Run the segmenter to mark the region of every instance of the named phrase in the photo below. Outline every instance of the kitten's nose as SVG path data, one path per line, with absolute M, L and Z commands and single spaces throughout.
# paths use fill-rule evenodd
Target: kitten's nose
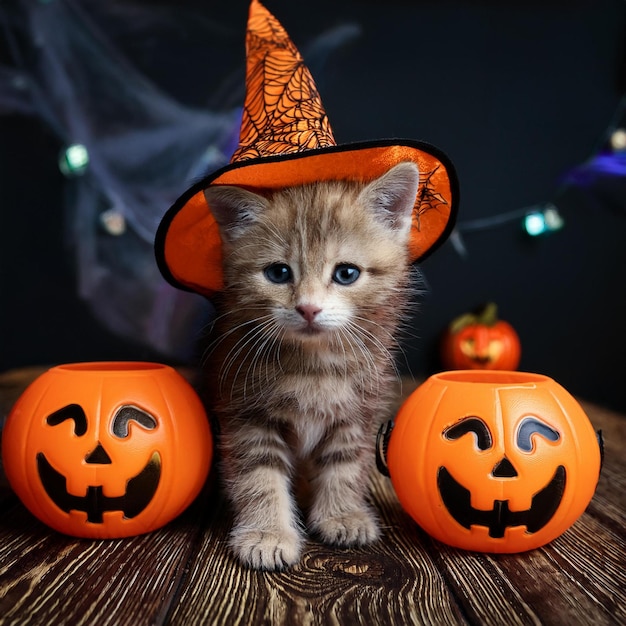
M 322 309 L 313 304 L 304 304 L 296 306 L 297 311 L 310 325 L 314 320 L 314 319 L 318 313 L 320 313 Z

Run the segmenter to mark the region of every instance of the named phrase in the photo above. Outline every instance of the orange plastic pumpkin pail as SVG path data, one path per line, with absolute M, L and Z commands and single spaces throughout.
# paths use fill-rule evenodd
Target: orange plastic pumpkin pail
M 489 552 L 521 552 L 546 544 L 567 530 L 584 511 L 594 494 L 601 466 L 601 445 L 588 418 L 576 400 L 561 386 L 549 377 L 537 374 L 508 371 L 461 370 L 433 375 L 411 395 L 401 408 L 389 437 L 386 458 L 389 475 L 401 505 L 425 531 L 442 542 L 465 549 Z
M 61 532 L 79 537 L 112 538 L 141 534 L 162 526 L 182 512 L 200 492 L 209 472 L 212 456 L 212 439 L 205 411 L 194 389 L 171 367 L 155 363 L 137 362 L 102 362 L 61 365 L 45 372 L 26 389 L 9 414 L 2 437 L 2 457 L 9 483 L 23 503 L 42 522 Z

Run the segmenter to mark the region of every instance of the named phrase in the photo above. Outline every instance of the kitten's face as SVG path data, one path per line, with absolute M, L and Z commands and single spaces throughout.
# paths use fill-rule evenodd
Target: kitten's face
M 210 188 L 205 194 L 220 226 L 224 243 L 224 271 L 230 307 L 236 306 L 269 327 L 275 335 L 304 342 L 318 341 L 333 335 L 349 333 L 351 328 L 381 316 L 397 289 L 404 285 L 407 269 L 407 245 L 418 180 L 417 168 L 411 164 L 402 164 L 369 185 L 353 183 L 331 182 L 284 189 L 267 199 L 235 187 Z

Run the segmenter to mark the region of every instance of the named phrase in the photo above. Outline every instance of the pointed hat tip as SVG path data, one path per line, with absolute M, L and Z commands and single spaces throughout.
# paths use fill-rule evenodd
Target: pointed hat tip
M 258 15 L 265 13 L 265 14 L 269 14 L 269 12 L 265 6 L 258 0 L 251 0 L 249 7 L 249 18 Z
M 313 79 L 299 52 L 278 20 L 257 0 L 251 0 L 246 39 L 247 62 L 246 71 L 246 94 L 241 126 L 239 146 L 231 158 L 231 163 L 248 159 L 293 153 L 336 145 L 329 122 Z

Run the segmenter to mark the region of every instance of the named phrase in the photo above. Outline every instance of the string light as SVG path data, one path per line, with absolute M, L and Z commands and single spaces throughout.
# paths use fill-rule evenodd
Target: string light
M 611 119 L 607 129 L 600 138 L 590 158 L 584 163 L 572 169 L 561 182 L 561 190 L 567 186 L 589 187 L 603 177 L 611 177 L 626 178 L 626 96 L 622 96 Z M 523 231 L 530 237 L 541 236 L 555 232 L 563 228 L 565 222 L 556 205 L 551 202 L 547 202 L 483 218 L 458 222 L 450 236 L 450 240 L 455 250 L 463 258 L 469 256 L 463 238 L 465 233 L 493 228 L 514 221 L 521 221 Z
M 524 222 L 524 227 L 527 233 L 532 236 L 537 236 L 545 232 L 545 221 L 542 213 L 534 212 L 526 215 Z
M 626 150 L 626 130 L 620 128 L 616 128 L 611 134 L 610 139 L 610 143 L 613 150 L 617 152 L 622 152 Z
M 553 205 L 547 205 L 543 211 L 535 211 L 527 213 L 524 219 L 523 225 L 527 234 L 534 237 L 559 230 L 563 227 L 564 221 L 557 208 Z
M 122 212 L 114 208 L 111 208 L 101 213 L 99 217 L 101 226 L 109 235 L 116 236 L 121 236 L 126 232 L 127 228 L 126 220 Z
M 490 229 L 508 223 L 521 221 L 524 232 L 529 236 L 534 237 L 560 230 L 564 225 L 564 220 L 555 204 L 551 203 L 543 203 L 489 217 L 459 222 L 451 234 L 450 240 L 457 253 L 465 259 L 468 254 L 462 235 L 468 232 Z
M 65 176 L 69 177 L 80 176 L 86 172 L 89 162 L 89 155 L 86 147 L 82 144 L 76 143 L 68 146 L 61 154 L 59 158 L 59 167 L 61 171 Z

